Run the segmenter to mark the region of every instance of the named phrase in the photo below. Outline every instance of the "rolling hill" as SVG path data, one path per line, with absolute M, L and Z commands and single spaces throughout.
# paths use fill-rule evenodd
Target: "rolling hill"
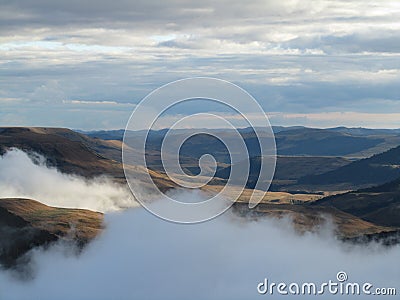
M 373 185 L 377 185 L 388 182 L 400 177 L 400 146 L 379 154 L 377 154 L 371 157 L 356 161 L 331 171 L 318 175 L 316 174 L 308 175 L 298 179 L 297 185 L 312 186 L 341 187 L 343 189 L 357 189 Z
M 296 182 L 296 180 L 305 176 L 313 174 L 321 174 L 344 166 L 350 163 L 350 161 L 344 158 L 338 157 L 318 157 L 296 156 L 277 156 L 275 173 L 273 181 L 273 185 L 281 185 L 286 186 L 289 184 Z M 247 186 L 249 188 L 254 188 L 255 185 L 259 176 L 261 161 L 261 157 L 254 157 L 250 159 L 250 165 L 249 176 Z M 216 171 L 215 176 L 224 179 L 228 179 L 230 174 L 231 167 L 229 166 Z
M 367 221 L 384 226 L 389 226 L 400 227 L 400 178 L 396 180 L 382 185 L 350 192 L 343 194 L 326 197 L 314 202 L 313 205 L 318 206 L 331 206 L 359 217 Z
M 351 135 L 346 133 L 321 129 L 307 128 L 301 128 L 303 129 L 298 129 L 279 132 L 275 135 L 278 152 L 281 155 L 297 155 L 320 156 L 342 156 L 351 155 L 360 151 L 377 146 L 379 144 L 384 142 L 384 138 Z
M 62 172 L 68 174 L 74 174 L 88 178 L 99 176 L 106 176 L 111 178 L 115 182 L 125 185 L 126 181 L 121 162 L 121 143 L 117 141 L 106 141 L 99 139 L 91 138 L 83 134 L 65 128 L 19 127 L 4 127 L 0 129 L 0 155 L 4 154 L 9 148 L 18 148 L 28 153 L 32 153 L 32 158 L 35 159 L 35 152 L 46 158 L 46 165 L 55 167 Z M 154 170 L 150 174 L 160 189 L 165 190 L 177 186 L 164 175 Z M 135 169 L 134 166 L 128 166 L 132 170 L 138 173 L 138 177 L 146 170 Z
M 303 156 L 341 156 L 361 158 L 365 158 L 375 154 L 380 153 L 400 145 L 400 130 L 355 128 L 338 127 L 336 128 L 322 129 L 310 128 L 298 126 L 287 127 L 279 126 L 273 126 L 273 130 L 275 134 L 278 155 Z M 221 145 L 217 145 L 216 141 L 207 136 L 197 137 L 196 147 L 189 147 L 182 150 L 182 155 L 190 157 L 199 152 L 204 153 L 211 149 L 221 157 L 216 161 L 228 163 L 226 156 L 226 149 Z M 89 136 L 102 139 L 122 141 L 124 130 L 113 130 L 111 131 L 101 131 L 83 132 Z M 248 128 L 238 129 L 244 138 L 250 152 L 250 156 L 260 156 L 259 149 L 254 148 L 255 142 L 254 133 Z M 149 137 L 150 140 L 148 144 L 151 150 L 159 150 L 161 141 L 168 130 L 164 129 L 158 131 L 150 130 Z M 225 140 L 232 138 L 232 132 L 228 129 L 216 129 L 213 131 L 222 134 Z M 184 132 L 190 132 L 190 129 L 172 130 L 172 135 L 178 135 Z M 142 136 L 147 133 L 143 131 L 131 132 L 131 136 Z M 206 145 L 210 145 L 209 149 Z
M 277 191 L 304 191 L 313 192 L 326 190 L 331 191 L 343 191 L 361 188 L 390 181 L 400 176 L 400 169 L 396 168 L 397 160 L 393 157 L 386 160 L 380 153 L 400 145 L 400 135 L 398 130 L 390 130 L 340 127 L 327 129 L 320 129 L 301 127 L 274 127 L 278 155 L 276 173 L 271 188 Z M 185 172 L 190 175 L 195 175 L 199 173 L 198 159 L 204 154 L 212 154 L 218 164 L 216 176 L 223 179 L 228 179 L 230 159 L 226 148 L 223 143 L 216 138 L 205 134 L 199 134 L 187 140 L 180 149 L 180 161 Z M 250 177 L 247 187 L 253 187 L 259 171 L 259 161 L 260 149 L 253 132 L 248 128 L 239 129 L 249 151 L 250 159 Z M 147 143 L 148 152 L 147 156 L 149 168 L 159 172 L 164 172 L 161 162 L 160 148 L 167 129 L 158 131 L 150 131 Z M 123 130 L 116 131 L 104 131 L 87 133 L 92 136 L 121 139 Z M 231 130 L 214 129 L 214 132 L 220 134 L 224 140 L 229 141 L 234 137 Z M 190 129 L 172 130 L 172 138 L 178 139 L 183 132 L 190 132 Z M 129 132 L 132 139 L 143 137 L 145 131 Z
M 328 207 L 305 205 L 299 205 L 283 204 L 277 205 L 269 203 L 260 204 L 253 210 L 249 210 L 247 203 L 239 201 L 234 204 L 233 208 L 236 212 L 245 217 L 258 219 L 267 216 L 278 218 L 289 218 L 293 221 L 294 227 L 296 230 L 302 233 L 309 231 L 314 231 L 327 222 L 332 222 L 335 227 L 336 225 L 336 234 L 342 238 L 360 238 L 365 235 L 383 233 L 381 232 L 395 233 L 397 229 L 378 225 L 362 219 L 349 213 L 344 212 L 334 207 Z
M 99 148 L 112 149 L 112 145 L 107 142 L 100 142 L 68 129 L 60 128 L 39 128 L 17 127 L 11 127 L 7 128 L 0 128 L 0 154 L 2 154 L 10 148 L 17 148 L 28 152 L 35 152 L 42 155 L 46 158 L 47 165 L 56 167 L 64 173 L 80 175 L 86 177 L 91 177 L 103 174 L 107 174 L 114 177 L 123 178 L 123 173 L 120 164 L 100 154 Z M 117 147 L 114 147 L 115 151 L 119 151 Z
M 0 231 L 1 235 L 0 246 L 0 264 L 6 267 L 12 267 L 30 250 L 35 247 L 48 245 L 59 240 L 71 241 L 82 247 L 87 243 L 98 235 L 103 230 L 103 214 L 86 210 L 49 207 L 37 201 L 29 199 L 9 198 L 0 198 Z

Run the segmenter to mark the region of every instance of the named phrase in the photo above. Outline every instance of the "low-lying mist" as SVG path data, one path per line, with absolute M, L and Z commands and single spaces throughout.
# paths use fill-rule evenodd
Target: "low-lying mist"
M 56 246 L 47 251 L 37 250 L 33 252 L 33 262 L 36 269 L 35 279 L 27 282 L 15 280 L 9 273 L 1 273 L 0 278 L 0 299 L 185 299 L 258 299 L 263 297 L 272 298 L 276 296 L 266 295 L 262 296 L 257 293 L 257 284 L 266 277 L 273 282 L 325 282 L 336 279 L 336 272 L 346 271 L 350 282 L 370 282 L 376 287 L 399 287 L 400 272 L 398 265 L 400 258 L 400 246 L 386 248 L 377 244 L 353 246 L 343 244 L 334 238 L 331 228 L 327 227 L 317 233 L 310 233 L 300 236 L 293 229 L 287 220 L 272 220 L 252 221 L 240 219 L 229 211 L 216 219 L 195 225 L 185 225 L 170 223 L 155 217 L 143 209 L 132 209 L 118 213 L 111 213 L 106 216 L 107 228 L 101 237 L 96 240 L 79 256 L 68 254 L 62 246 Z M 325 295 L 320 298 L 332 299 L 333 295 Z M 198 193 L 192 193 L 190 197 L 198 197 Z
M 72 246 L 57 244 L 47 250 L 39 249 L 31 251 L 34 278 L 28 281 L 15 278 L 13 271 L 0 271 L 0 299 L 42 299 L 97 299 L 169 299 L 174 300 L 185 299 L 237 299 L 286 298 L 291 296 L 261 295 L 257 294 L 257 285 L 266 278 L 271 282 L 301 283 L 308 282 L 322 283 L 331 280 L 336 281 L 336 274 L 340 271 L 346 271 L 350 282 L 370 282 L 376 287 L 395 287 L 399 293 L 400 271 L 398 264 L 400 257 L 400 245 L 388 248 L 375 243 L 359 245 L 345 244 L 335 238 L 332 226 L 328 223 L 317 232 L 298 235 L 288 219 L 265 219 L 256 221 L 240 218 L 230 211 L 208 222 L 190 225 L 177 224 L 164 221 L 152 215 L 141 207 L 123 211 L 107 213 L 105 217 L 106 230 L 78 256 Z M 105 187 L 96 183 L 88 183 L 74 177 L 61 174 L 55 170 L 32 164 L 27 156 L 20 151 L 11 151 L 1 159 L 0 191 L 2 195 L 31 197 L 52 205 L 85 207 L 109 210 L 119 206 L 118 196 L 124 204 L 126 193 L 112 185 Z M 181 199 L 194 198 L 193 202 L 201 202 L 201 194 L 197 192 L 182 192 Z M 333 299 L 341 296 L 328 294 L 317 297 L 324 299 Z M 361 299 L 365 296 L 342 296 L 346 299 Z M 314 296 L 292 296 L 296 299 L 309 299 Z M 393 300 L 399 296 L 385 297 Z
M 18 149 L 14 149 L 9 151 L 0 157 L 0 198 L 13 197 L 28 198 L 36 200 L 51 206 L 88 209 L 103 212 L 114 211 L 123 208 L 135 206 L 138 204 L 133 200 L 129 191 L 125 188 L 114 183 L 109 179 L 101 177 L 90 180 L 77 176 L 64 174 L 54 168 L 50 168 L 45 165 L 45 159 L 34 153 L 36 165 L 28 154 Z

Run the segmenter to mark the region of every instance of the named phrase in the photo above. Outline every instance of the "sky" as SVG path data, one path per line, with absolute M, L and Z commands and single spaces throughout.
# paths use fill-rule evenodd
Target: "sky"
M 172 81 L 189 77 L 208 76 L 230 81 L 245 89 L 256 98 L 274 125 L 301 125 L 317 127 L 348 126 L 380 128 L 400 128 L 400 3 L 396 1 L 297 1 L 293 0 L 247 1 L 226 0 L 218 1 L 160 1 L 150 0 L 78 1 L 30 0 L 12 1 L 0 0 L 0 126 L 55 126 L 88 130 L 124 128 L 132 111 L 142 98 L 156 88 Z

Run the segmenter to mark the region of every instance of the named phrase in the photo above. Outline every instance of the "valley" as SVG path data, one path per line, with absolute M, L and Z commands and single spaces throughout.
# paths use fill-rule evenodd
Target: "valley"
M 241 133 L 251 154 L 249 175 L 246 186 L 231 209 L 240 217 L 255 219 L 267 217 L 278 218 L 288 218 L 299 232 L 313 231 L 327 222 L 333 223 L 337 236 L 344 240 L 369 240 L 398 236 L 400 215 L 400 133 L 396 131 L 368 130 L 344 128 L 329 129 L 281 128 L 275 127 L 278 154 L 275 175 L 269 191 L 253 190 L 260 171 L 260 156 L 251 131 L 243 129 Z M 5 154 L 9 149 L 17 148 L 27 152 L 36 163 L 44 159 L 48 167 L 89 180 L 101 176 L 108 178 L 121 187 L 127 188 L 123 170 L 121 154 L 122 131 L 79 132 L 64 128 L 0 127 L 0 155 Z M 41 204 L 39 199 L 2 198 L 0 202 L 1 223 L 0 229 L 4 238 L 1 246 L 0 263 L 6 267 L 12 266 L 33 248 L 50 244 L 63 239 L 74 241 L 83 246 L 102 232 L 103 226 L 101 213 L 84 210 L 51 207 Z M 217 163 L 217 168 L 212 180 L 200 190 L 209 197 L 219 192 L 225 185 L 230 174 L 230 163 L 223 145 L 205 135 L 193 138 L 182 146 L 180 159 L 183 170 L 189 175 L 196 175 L 199 171 L 198 159 L 205 153 L 213 154 Z M 164 192 L 179 188 L 165 173 L 161 162 L 160 147 L 165 131 L 154 131 L 149 136 L 146 155 L 149 170 L 132 165 L 125 165 L 140 178 L 144 172 L 149 172 L 158 188 Z M 251 193 L 262 193 L 262 202 L 254 209 L 249 209 L 248 205 Z M 237 192 L 235 185 L 229 192 Z M 213 176 L 211 165 L 208 172 Z M 229 140 L 229 130 L 225 134 Z M 137 131 L 138 136 L 145 133 Z M 172 134 L 181 134 L 179 130 Z

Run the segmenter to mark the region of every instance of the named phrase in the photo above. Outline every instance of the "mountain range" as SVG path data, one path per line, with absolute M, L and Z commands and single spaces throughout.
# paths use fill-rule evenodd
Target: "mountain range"
M 298 230 L 307 231 L 330 218 L 338 228 L 338 235 L 346 239 L 363 237 L 390 236 L 398 233 L 400 226 L 400 134 L 398 130 L 379 130 L 356 128 L 315 129 L 300 127 L 274 127 L 277 144 L 277 167 L 270 191 L 264 195 L 262 202 L 253 211 L 248 208 L 248 200 L 252 192 L 265 192 L 253 190 L 260 171 L 259 148 L 250 149 L 250 172 L 246 188 L 232 209 L 240 216 L 261 218 L 267 215 L 280 218 L 289 214 Z M 98 176 L 107 176 L 117 184 L 126 185 L 121 161 L 122 131 L 79 132 L 64 128 L 0 127 L 0 155 L 13 148 L 18 148 L 30 154 L 33 161 L 37 160 L 37 154 L 44 156 L 47 166 L 58 168 L 63 173 L 80 175 L 88 179 Z M 42 205 L 39 199 L 8 199 L 0 199 L 0 231 L 5 237 L 0 245 L 0 265 L 11 266 L 33 247 L 44 246 L 57 240 L 71 237 L 66 227 L 74 224 L 76 231 L 72 239 L 83 245 L 102 231 L 102 214 L 83 210 L 53 208 Z M 191 175 L 199 173 L 198 158 L 207 153 L 214 153 L 218 166 L 214 179 L 201 190 L 208 194 L 216 193 L 224 186 L 229 175 L 231 166 L 224 146 L 210 136 L 200 135 L 185 143 L 181 150 L 181 161 L 184 171 Z M 149 172 L 159 189 L 164 191 L 177 188 L 176 183 L 170 180 L 164 172 L 159 149 L 167 130 L 151 132 L 148 142 L 148 171 L 132 165 L 125 166 L 136 171 L 139 178 L 143 172 Z M 254 146 L 254 133 L 249 129 L 244 129 L 240 131 L 248 147 Z M 232 132 L 219 129 L 224 138 L 232 138 Z M 134 132 L 132 136 L 143 137 L 144 132 Z M 172 133 L 178 137 L 183 132 L 178 130 Z

